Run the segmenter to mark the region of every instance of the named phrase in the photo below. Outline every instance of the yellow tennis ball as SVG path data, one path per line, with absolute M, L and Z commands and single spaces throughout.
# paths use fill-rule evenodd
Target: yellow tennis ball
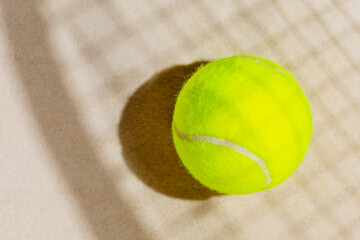
M 310 141 L 312 128 L 312 120 L 309 103 L 297 82 L 288 71 L 272 61 L 254 56 L 242 55 L 217 60 L 199 68 L 184 85 L 177 98 L 174 111 L 172 130 L 174 144 L 177 152 L 184 165 L 192 175 L 196 179 L 209 188 L 225 194 L 245 194 L 260 191 L 271 188 L 281 183 L 293 173 L 303 159 Z

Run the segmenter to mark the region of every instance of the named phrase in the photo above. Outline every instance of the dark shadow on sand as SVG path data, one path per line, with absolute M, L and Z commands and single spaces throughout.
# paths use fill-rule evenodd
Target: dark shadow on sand
M 172 67 L 165 70 L 156 75 L 142 85 L 130 98 L 124 110 L 119 127 L 119 135 L 122 147 L 124 157 L 129 167 L 142 181 L 155 190 L 172 197 L 198 200 L 207 199 L 218 194 L 210 190 L 203 186 L 190 175 L 181 163 L 178 157 L 173 144 L 171 129 L 173 111 L 177 95 L 188 77 L 201 65 L 208 63 L 205 61 L 201 61 L 188 65 L 181 65 Z

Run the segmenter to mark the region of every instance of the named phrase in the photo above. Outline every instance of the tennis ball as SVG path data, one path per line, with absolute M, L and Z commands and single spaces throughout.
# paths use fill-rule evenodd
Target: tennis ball
M 291 175 L 301 162 L 306 152 L 310 141 L 312 128 L 312 120 L 309 103 L 300 86 L 287 70 L 275 63 L 266 59 L 254 56 L 242 55 L 217 60 L 199 68 L 184 85 L 177 98 L 173 115 L 172 132 L 175 148 L 183 164 L 194 178 L 207 187 L 221 193 L 232 194 L 246 194 L 269 189 L 279 184 Z

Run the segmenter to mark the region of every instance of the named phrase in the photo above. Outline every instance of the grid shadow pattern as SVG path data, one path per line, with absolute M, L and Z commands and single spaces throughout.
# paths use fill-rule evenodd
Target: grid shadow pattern
M 287 68 L 299 82 L 309 99 L 312 108 L 314 127 L 311 146 L 302 165 L 285 185 L 270 191 L 248 196 L 218 196 L 205 201 L 189 201 L 183 209 L 178 209 L 171 217 L 165 214 L 161 235 L 166 240 L 170 233 L 174 239 L 257 239 L 265 236 L 269 239 L 360 239 L 360 211 L 358 205 L 360 198 L 359 186 L 360 182 L 360 73 L 360 8 L 358 0 L 290 1 L 283 0 L 227 1 L 212 3 L 202 0 L 188 1 L 144 1 L 140 2 L 101 0 L 78 0 L 58 8 L 53 17 L 57 26 L 66 28 L 70 33 L 82 58 L 102 77 L 101 88 L 109 96 L 118 96 L 124 107 L 133 93 L 155 73 L 180 63 L 212 59 L 243 53 L 257 55 L 271 59 Z M 154 203 L 151 211 L 154 215 L 163 207 Z M 194 224 L 201 229 L 206 229 L 203 225 L 211 225 L 198 236 Z M 170 206 L 182 206 L 182 203 L 171 203 Z

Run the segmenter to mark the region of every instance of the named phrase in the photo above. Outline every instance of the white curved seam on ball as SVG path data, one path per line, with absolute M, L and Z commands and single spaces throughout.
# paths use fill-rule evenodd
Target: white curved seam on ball
M 244 56 L 237 56 L 244 59 L 245 59 L 254 61 L 267 66 L 283 74 L 285 74 L 284 72 L 270 65 L 259 60 Z
M 228 140 L 208 136 L 204 135 L 187 135 L 183 133 L 174 125 L 174 127 L 175 131 L 180 138 L 185 140 L 194 141 L 199 141 L 212 143 L 216 145 L 221 145 L 230 148 L 239 153 L 249 158 L 254 161 L 261 167 L 263 172 L 265 175 L 266 179 L 266 183 L 264 187 L 264 188 L 269 185 L 272 179 L 270 175 L 270 173 L 266 166 L 266 163 L 261 159 L 255 155 L 245 148 L 242 147 L 232 142 L 226 141 Z

